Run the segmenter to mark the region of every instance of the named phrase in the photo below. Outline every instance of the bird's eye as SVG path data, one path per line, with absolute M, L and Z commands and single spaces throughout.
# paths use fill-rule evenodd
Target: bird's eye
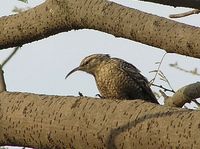
M 83 65 L 87 65 L 89 62 L 90 61 L 86 61 Z

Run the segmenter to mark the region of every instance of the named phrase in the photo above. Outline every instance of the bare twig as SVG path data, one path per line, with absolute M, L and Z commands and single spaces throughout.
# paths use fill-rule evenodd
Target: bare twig
M 170 66 L 175 68 L 181 71 L 195 75 L 200 76 L 200 72 L 199 74 L 197 68 L 194 68 L 194 70 L 187 70 L 183 68 L 182 69 L 179 65 L 178 67 L 178 63 L 176 62 L 173 64 L 169 64 Z
M 18 50 L 20 47 L 15 47 L 13 51 L 3 62 L 1 66 L 3 69 L 4 65 L 6 65 L 6 64 L 14 55 Z
M 195 9 L 187 12 L 176 14 L 172 14 L 168 16 L 171 18 L 179 18 L 184 17 L 195 14 L 199 14 L 200 12 L 200 10 L 199 9 Z
M 166 99 L 170 97 L 168 96 L 161 90 L 159 90 L 159 91 L 164 98 L 164 100 L 168 100 Z
M 0 66 L 0 92 L 6 91 L 6 86 L 4 77 L 4 73 L 2 69 L 2 66 Z
M 160 68 L 165 56 L 166 56 L 167 53 L 165 53 L 162 57 L 160 62 L 155 63 L 158 64 L 159 64 L 157 70 L 150 71 L 150 73 L 155 72 L 156 73 L 154 77 L 150 82 L 149 85 L 150 83 L 150 87 L 152 85 L 160 88 L 164 90 L 165 91 L 169 91 L 175 93 L 175 92 L 171 86 L 170 82 L 168 80 L 164 74 L 160 69 Z M 158 85 L 154 84 L 154 82 L 156 79 L 156 78 L 159 74 L 160 78 L 160 79 L 166 82 L 167 82 L 168 86 L 172 89 L 168 89 L 162 86 L 163 85 Z
M 160 71 L 160 68 L 165 56 L 167 53 L 165 53 L 162 57 L 160 62 L 155 63 L 158 64 L 159 64 L 157 70 L 151 71 L 150 70 L 150 74 L 152 72 L 156 72 L 155 76 L 154 77 L 150 82 L 150 86 L 153 84 L 157 76 L 159 71 Z
M 20 47 L 18 47 L 14 48 L 14 49 L 10 55 L 3 61 L 2 65 L 0 65 L 0 92 L 6 91 L 7 89 L 6 90 L 6 85 L 4 77 L 4 73 L 2 68 L 4 67 L 2 66 L 5 66 L 7 62 L 11 59 Z
M 167 83 L 168 85 L 171 89 L 172 90 L 174 91 L 169 81 L 162 71 L 159 71 L 158 75 L 162 78 L 159 79 Z
M 150 85 L 158 87 L 164 90 L 164 92 L 168 91 L 174 93 L 176 92 L 172 89 L 168 89 L 164 87 L 161 85 L 152 84 Z
M 153 93 L 157 98 L 158 99 L 162 97 L 160 94 L 154 91 Z

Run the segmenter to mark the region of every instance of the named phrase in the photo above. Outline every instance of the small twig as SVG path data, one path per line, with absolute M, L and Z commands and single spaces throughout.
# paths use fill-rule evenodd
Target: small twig
M 168 16 L 171 18 L 179 18 L 184 17 L 195 14 L 199 14 L 200 12 L 200 10 L 196 9 L 186 12 L 177 14 L 172 14 Z
M 192 74 L 198 76 L 200 76 L 200 72 L 199 74 L 197 68 L 194 68 L 194 70 L 187 70 L 183 68 L 182 69 L 179 65 L 178 67 L 178 63 L 176 62 L 173 64 L 169 64 L 169 66 L 170 66 L 184 72 Z
M 4 77 L 4 73 L 2 69 L 2 66 L 0 66 L 0 92 L 6 91 L 6 86 Z
M 150 84 L 149 82 L 150 86 L 153 85 L 160 88 L 164 89 L 164 91 L 169 91 L 175 93 L 175 92 L 172 87 L 169 81 L 164 74 L 160 69 L 160 68 L 165 56 L 166 56 L 167 53 L 165 53 L 162 57 L 161 61 L 156 63 L 159 63 L 159 65 L 157 69 L 157 70 L 150 71 L 150 73 L 155 72 L 156 73 L 154 77 L 150 82 Z M 160 76 L 160 79 L 166 82 L 167 82 L 168 85 L 171 89 L 172 90 L 165 88 L 161 85 L 160 86 L 158 85 L 153 84 L 155 80 L 158 75 Z
M 176 92 L 172 89 L 168 89 L 164 87 L 161 85 L 152 84 L 150 85 L 158 87 L 164 90 L 164 92 L 168 91 L 174 93 Z
M 157 98 L 158 100 L 161 96 L 159 93 L 155 92 L 153 92 L 153 93 Z
M 150 86 L 153 84 L 157 76 L 159 71 L 160 71 L 160 68 L 165 56 L 166 56 L 167 53 L 165 53 L 162 57 L 160 62 L 158 62 L 159 64 L 158 69 L 157 67 L 156 73 L 154 77 L 150 82 Z M 150 73 L 153 72 L 155 71 L 150 71 Z
M 161 77 L 160 79 L 166 82 L 167 82 L 168 85 L 171 89 L 172 90 L 174 91 L 169 81 L 162 71 L 160 71 L 159 74 Z
M 3 65 L 4 67 L 7 63 L 14 55 L 20 47 L 18 47 L 14 48 L 14 49 L 10 55 L 4 60 L 0 67 L 0 92 L 6 91 L 7 89 L 6 90 L 6 85 L 4 77 L 4 73 L 2 67 L 3 69 Z
M 11 54 L 5 59 L 1 65 L 2 69 L 4 66 L 5 64 L 6 66 L 6 64 L 15 54 L 19 49 L 21 47 L 15 47 Z
M 166 99 L 170 96 L 168 96 L 161 90 L 159 90 L 159 91 L 164 98 L 164 100 L 168 100 Z

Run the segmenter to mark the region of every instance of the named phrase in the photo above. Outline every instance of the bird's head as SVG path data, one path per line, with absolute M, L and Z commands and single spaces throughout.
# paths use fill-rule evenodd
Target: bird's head
M 90 55 L 84 58 L 81 62 L 79 66 L 75 68 L 66 75 L 65 79 L 70 75 L 76 71 L 83 71 L 88 73 L 94 75 L 96 70 L 99 68 L 97 67 L 101 65 L 100 64 L 108 60 L 109 58 L 110 60 L 110 56 L 107 54 L 93 54 L 91 55 Z

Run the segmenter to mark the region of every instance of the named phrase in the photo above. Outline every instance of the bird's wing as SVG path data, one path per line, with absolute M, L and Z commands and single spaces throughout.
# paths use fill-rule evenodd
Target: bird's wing
M 112 60 L 120 67 L 116 67 L 118 68 L 122 71 L 128 74 L 128 76 L 132 76 L 131 77 L 143 90 L 145 92 L 150 96 L 151 100 L 153 100 L 154 103 L 158 103 L 157 100 L 155 96 L 150 88 L 148 80 L 141 74 L 139 69 L 138 69 L 133 65 L 121 59 L 117 58 L 112 58 Z
M 125 61 L 121 59 L 117 58 L 111 58 L 111 60 L 113 60 L 115 64 L 116 64 L 120 67 L 118 68 L 124 68 L 128 70 L 134 72 L 132 73 L 138 72 L 136 73 L 140 73 L 140 70 L 138 69 L 133 65 L 132 64 Z

